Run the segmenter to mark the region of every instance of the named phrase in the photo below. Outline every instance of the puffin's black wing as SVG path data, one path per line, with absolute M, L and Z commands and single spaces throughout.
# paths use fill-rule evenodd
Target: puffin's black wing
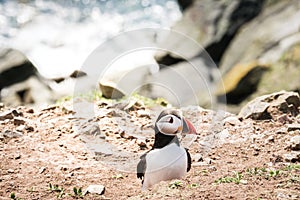
M 137 166 L 137 178 L 139 178 L 143 180 L 144 174 L 146 170 L 146 153 L 144 154 L 140 157 L 140 160 Z
M 191 161 L 192 163 L 191 157 L 189 153 L 187 148 L 185 148 L 187 155 L 187 159 L 188 163 L 187 164 L 187 172 L 189 172 L 191 168 Z

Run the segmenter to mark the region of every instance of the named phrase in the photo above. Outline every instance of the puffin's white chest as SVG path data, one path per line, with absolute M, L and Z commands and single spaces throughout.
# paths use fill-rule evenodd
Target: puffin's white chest
M 174 143 L 172 143 L 161 149 L 155 149 L 149 152 L 146 157 L 146 169 L 144 177 L 143 190 L 159 182 L 174 179 L 179 179 L 183 177 L 186 173 L 187 169 L 187 155 L 185 149 L 181 147 Z

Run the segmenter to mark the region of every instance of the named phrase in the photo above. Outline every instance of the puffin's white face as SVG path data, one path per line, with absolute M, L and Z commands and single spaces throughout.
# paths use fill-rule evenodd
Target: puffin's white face
M 183 122 L 177 117 L 173 115 L 165 115 L 167 116 L 163 116 L 160 120 L 156 122 L 156 125 L 159 131 L 164 134 L 167 135 L 174 135 L 182 131 L 183 126 Z

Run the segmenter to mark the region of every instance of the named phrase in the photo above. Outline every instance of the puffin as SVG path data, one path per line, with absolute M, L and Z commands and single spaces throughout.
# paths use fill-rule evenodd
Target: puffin
M 185 176 L 187 172 L 191 169 L 191 157 L 187 149 L 180 146 L 180 143 L 177 134 L 183 133 L 188 134 L 196 133 L 196 130 L 192 124 L 187 119 L 183 118 L 181 113 L 179 110 L 171 109 L 166 109 L 161 112 L 156 121 L 154 129 L 155 133 L 155 138 L 154 143 L 151 150 L 142 155 L 137 165 L 137 178 L 142 179 L 142 190 L 150 188 L 157 183 L 174 179 L 180 179 Z

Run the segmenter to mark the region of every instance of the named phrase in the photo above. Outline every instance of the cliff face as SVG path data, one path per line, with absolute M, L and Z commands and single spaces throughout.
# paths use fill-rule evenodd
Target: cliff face
M 140 180 L 136 178 L 135 171 L 139 156 L 150 149 L 154 140 L 153 124 L 159 112 L 168 104 L 164 101 L 159 100 L 155 102 L 145 98 L 139 97 L 119 101 L 103 99 L 94 99 L 90 101 L 80 98 L 41 108 L 19 107 L 6 107 L 0 104 L 0 150 L 1 154 L 0 173 L 0 196 L 7 198 L 12 197 L 24 199 L 55 199 L 59 197 L 65 199 L 72 199 L 81 198 L 84 192 L 78 192 L 80 187 L 83 191 L 88 188 L 90 192 L 84 195 L 84 199 L 102 199 L 106 198 L 117 199 L 138 199 L 146 197 L 152 199 L 165 198 L 176 199 L 180 198 L 193 199 L 218 199 L 239 198 L 268 199 L 285 198 L 298 199 L 300 195 L 299 190 L 300 164 L 300 106 L 300 99 L 298 93 L 283 91 L 260 97 L 249 103 L 242 109 L 238 116 L 225 111 L 214 111 L 195 106 L 190 106 L 181 108 L 185 117 L 193 123 L 197 131 L 197 135 L 183 136 L 181 140 L 182 145 L 189 149 L 193 162 L 191 170 L 184 179 L 175 181 L 162 182 L 150 190 L 142 193 Z
M 182 52 L 181 56 L 171 52 L 157 53 L 156 60 L 163 66 L 172 66 L 175 70 L 181 66 L 185 67 L 187 63 L 197 60 L 205 60 L 206 54 L 203 52 L 207 52 L 218 68 L 216 73 L 209 71 L 216 66 L 209 64 L 204 65 L 212 75 L 212 84 L 217 84 L 216 94 L 218 101 L 239 107 L 231 111 L 238 110 L 245 104 L 256 97 L 281 90 L 299 91 L 299 59 L 296 55 L 299 48 L 299 29 L 300 25 L 298 20 L 300 7 L 299 1 L 213 1 L 197 0 L 188 8 L 184 10 L 182 19 L 173 26 L 172 30 L 180 32 L 186 35 L 199 44 L 198 46 L 173 37 L 169 37 L 163 42 L 167 47 L 175 52 Z M 199 105 L 206 105 L 205 98 L 200 98 Z M 166 67 L 162 69 L 169 70 Z M 201 68 L 206 69 L 202 65 Z

